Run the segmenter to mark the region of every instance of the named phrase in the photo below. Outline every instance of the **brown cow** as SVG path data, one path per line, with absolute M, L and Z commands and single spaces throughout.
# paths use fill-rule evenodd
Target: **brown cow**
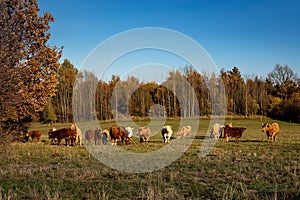
M 268 123 L 262 124 L 262 132 L 266 132 L 267 136 L 269 142 L 276 141 L 276 137 L 279 133 L 280 129 L 279 124 L 275 122 L 271 123 Z
M 71 141 L 72 146 L 74 144 L 74 140 L 76 136 L 76 130 L 72 130 L 71 128 L 61 128 L 63 129 L 56 130 L 50 129 L 48 133 L 49 137 L 49 139 L 57 139 L 58 141 L 58 145 L 60 145 L 61 141 L 61 140 L 65 138 L 66 140 L 66 145 L 69 145 L 70 143 L 70 139 Z
M 231 127 L 228 125 L 226 125 L 224 129 L 224 136 L 226 141 L 229 142 L 229 137 L 233 137 L 235 138 L 235 142 L 238 142 L 239 140 L 240 137 L 241 139 L 242 133 L 247 129 L 243 127 Z
M 24 142 L 28 142 L 30 136 L 32 139 L 31 141 L 34 142 L 35 138 L 37 141 L 40 141 L 41 135 L 42 134 L 40 130 L 35 130 L 28 132 L 29 131 L 24 132 L 23 136 L 24 138 Z
M 113 125 L 110 129 L 110 136 L 112 143 L 112 145 L 117 145 L 117 141 L 118 139 L 121 143 L 121 145 L 124 141 L 124 139 L 127 146 L 130 142 L 130 137 L 129 139 L 128 134 L 124 127 L 120 127 L 116 125 Z
M 85 132 L 85 136 L 86 144 L 95 144 L 95 131 L 93 130 L 88 130 Z

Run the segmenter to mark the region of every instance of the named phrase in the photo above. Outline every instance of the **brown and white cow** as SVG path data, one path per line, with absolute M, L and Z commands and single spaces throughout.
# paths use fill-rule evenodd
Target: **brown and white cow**
M 162 135 L 165 143 L 169 143 L 170 140 L 173 133 L 172 127 L 169 125 L 167 125 L 163 127 L 162 130 Z
M 273 123 L 268 123 L 262 124 L 262 132 L 266 132 L 267 137 L 269 142 L 276 141 L 276 137 L 279 133 L 280 129 L 279 124 L 276 122 L 271 122 Z
M 189 137 L 190 134 L 192 129 L 191 126 L 183 126 L 177 134 L 176 137 L 176 139 L 180 139 L 182 138 Z
M 64 128 L 56 130 L 50 129 L 48 133 L 49 139 L 57 139 L 58 141 L 58 145 L 60 145 L 61 141 L 61 140 L 65 138 L 66 140 L 66 145 L 68 145 L 70 144 L 70 140 L 71 140 L 71 144 L 74 144 L 74 140 L 76 139 L 74 139 L 76 136 L 76 130 L 72 130 L 71 128 Z
M 24 132 L 23 136 L 24 140 L 24 142 L 28 142 L 29 141 L 29 137 L 31 137 L 32 140 L 30 141 L 34 142 L 36 139 L 39 143 L 42 133 L 40 130 L 34 130 L 29 132 L 28 131 Z
M 224 129 L 224 136 L 226 141 L 229 142 L 229 137 L 233 137 L 235 138 L 235 142 L 238 142 L 239 140 L 240 137 L 241 139 L 242 133 L 247 129 L 243 127 L 231 127 L 228 125 L 226 125 Z
M 140 137 L 140 143 L 147 142 L 149 141 L 151 133 L 151 131 L 149 127 L 140 127 L 139 130 L 138 134 L 136 135 Z
M 124 127 L 116 126 L 118 125 L 114 125 L 110 127 L 110 136 L 112 144 L 113 145 L 117 145 L 117 141 L 120 141 L 121 143 L 122 144 L 125 140 L 125 142 L 127 146 L 130 142 L 130 138 L 128 137 L 128 133 L 125 129 Z

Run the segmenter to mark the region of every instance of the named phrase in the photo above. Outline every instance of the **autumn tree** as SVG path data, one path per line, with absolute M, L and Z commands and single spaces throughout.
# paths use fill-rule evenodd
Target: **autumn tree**
M 0 78 L 1 85 L 0 92 L 0 107 L 1 125 L 0 132 L 5 133 L 9 133 L 8 129 L 12 130 L 12 124 L 16 124 L 20 125 L 26 118 L 30 118 L 43 109 L 46 103 L 48 98 L 54 95 L 57 82 L 57 70 L 59 67 L 59 59 L 61 55 L 61 50 L 56 47 L 50 47 L 47 42 L 50 38 L 50 27 L 49 23 L 54 21 L 53 17 L 50 13 L 44 12 L 43 16 L 39 16 L 39 9 L 37 0 L 2 0 L 0 3 Z

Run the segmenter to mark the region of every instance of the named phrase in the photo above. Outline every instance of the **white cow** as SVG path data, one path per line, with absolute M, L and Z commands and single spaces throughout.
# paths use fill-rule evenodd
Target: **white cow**
M 133 131 L 135 129 L 128 126 L 126 127 L 125 128 L 125 129 L 127 133 L 129 138 L 132 138 L 133 134 Z
M 167 143 L 169 142 L 171 137 L 173 133 L 172 127 L 169 125 L 167 125 L 163 127 L 162 130 L 162 135 L 164 139 L 164 142 Z
M 210 137 L 216 139 L 220 139 L 218 138 L 222 136 L 222 132 L 225 127 L 225 126 L 218 123 L 216 123 L 212 125 L 210 129 L 210 135 L 211 133 Z

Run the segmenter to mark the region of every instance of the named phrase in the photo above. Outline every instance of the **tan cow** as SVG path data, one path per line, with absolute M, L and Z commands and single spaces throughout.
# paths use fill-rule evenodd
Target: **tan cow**
M 280 129 L 279 124 L 275 122 L 271 122 L 273 123 L 268 123 L 262 124 L 262 132 L 266 132 L 267 137 L 269 142 L 276 141 L 276 137 L 279 133 Z
M 177 134 L 176 137 L 176 139 L 180 139 L 182 138 L 189 137 L 192 129 L 191 126 L 183 126 Z
M 140 127 L 139 130 L 138 134 L 137 134 L 140 138 L 140 143 L 147 142 L 149 141 L 151 135 L 151 131 L 149 127 Z
M 81 131 L 76 124 L 71 124 L 71 128 L 72 130 L 76 130 L 76 134 L 75 143 L 80 146 L 82 146 L 82 132 Z

